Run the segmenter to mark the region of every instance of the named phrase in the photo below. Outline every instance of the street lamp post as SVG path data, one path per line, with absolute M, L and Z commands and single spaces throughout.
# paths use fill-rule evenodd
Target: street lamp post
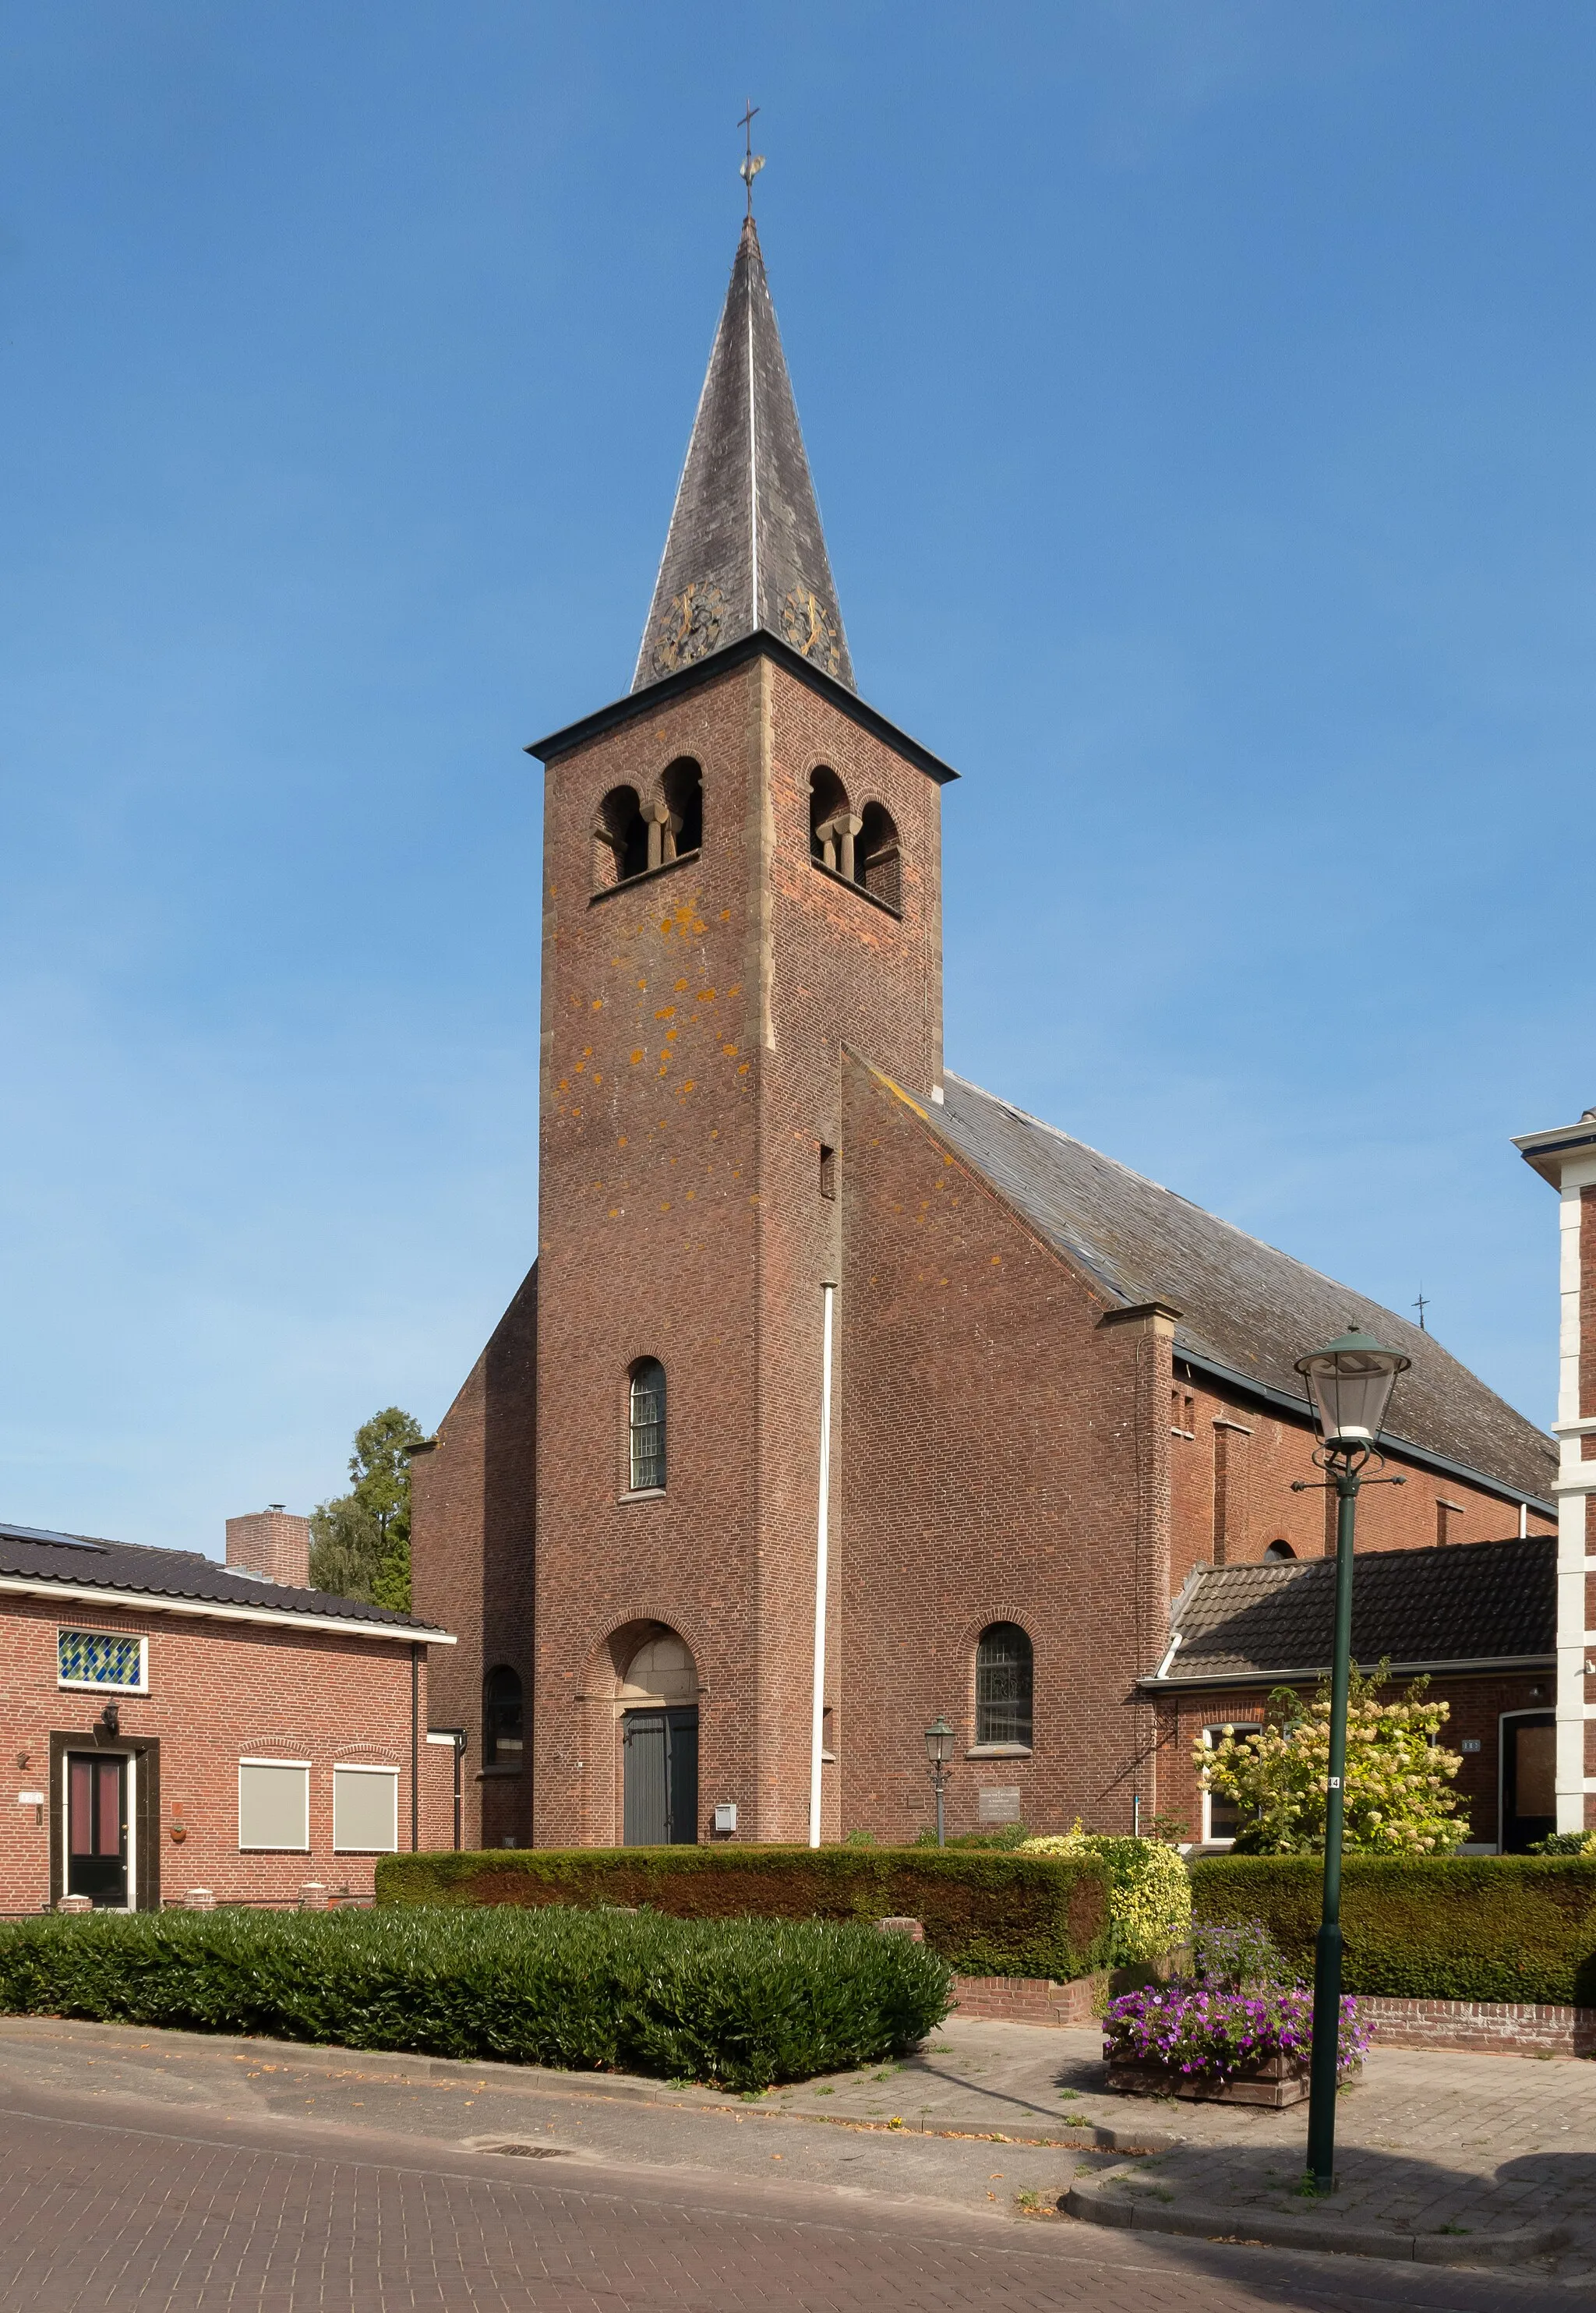
M 1368 1475 L 1370 1466 L 1383 1467 L 1376 1447 L 1397 1376 L 1412 1362 L 1354 1326 L 1322 1350 L 1296 1362 L 1307 1382 L 1321 1442 L 1313 1457 L 1337 1497 L 1336 1596 L 1321 1922 L 1316 1940 L 1307 2171 L 1320 2191 L 1333 2190 L 1335 2177 L 1335 2113 L 1338 2068 L 1343 1942 L 1339 1920 L 1356 1499 L 1364 1483 L 1405 1483 L 1400 1476 L 1383 1479 Z M 1293 1491 L 1309 1490 L 1309 1482 L 1295 1482 Z
M 945 1793 L 951 1772 L 949 1763 L 954 1738 L 953 1729 L 940 1716 L 924 1734 L 936 1806 L 937 1843 L 939 1849 L 945 1848 Z

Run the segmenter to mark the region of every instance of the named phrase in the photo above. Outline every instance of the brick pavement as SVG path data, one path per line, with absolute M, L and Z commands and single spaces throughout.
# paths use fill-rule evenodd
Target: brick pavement
M 1240 2313 L 1258 2304 L 1310 2313 L 1530 2313 L 1567 2297 L 1489 2276 L 1351 2266 L 1347 2262 L 1106 2236 L 1064 2225 L 1021 2228 L 878 2205 L 840 2216 L 836 2201 L 625 2174 L 559 2184 L 507 2175 L 494 2156 L 352 2131 L 303 2150 L 264 2140 L 270 2124 L 185 2115 L 115 2122 L 88 2113 L 88 2098 L 38 2093 L 24 2106 L 11 2089 L 0 2115 L 0 2277 L 6 2313 L 613 2313 L 618 2308 L 820 2313 Z

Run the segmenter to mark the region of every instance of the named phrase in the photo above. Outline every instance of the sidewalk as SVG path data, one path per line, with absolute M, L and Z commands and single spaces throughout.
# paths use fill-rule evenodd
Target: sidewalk
M 1509 2265 L 1528 2277 L 1596 2283 L 1596 2066 L 1582 2061 L 1376 2049 L 1338 2111 L 1340 2188 L 1330 2201 L 1301 2197 L 1307 2107 L 1285 2113 L 1112 2097 L 1104 2091 L 1099 2034 L 953 2018 L 912 2059 L 746 2098 L 612 2075 L 570 2074 L 13 2017 L 0 2019 L 0 2084 L 70 2085 L 118 2099 L 269 2112 L 298 2131 L 351 2118 L 456 2145 L 533 2147 L 558 2159 L 601 2158 L 729 2176 L 800 2180 L 831 2190 L 1014 2215 L 1063 2212 L 1084 2221 L 1434 2263 Z

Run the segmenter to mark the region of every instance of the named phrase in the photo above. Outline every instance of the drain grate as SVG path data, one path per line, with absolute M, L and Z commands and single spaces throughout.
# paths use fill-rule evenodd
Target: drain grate
M 507 2156 L 533 2159 L 555 2159 L 570 2157 L 564 2148 L 524 2141 L 505 2141 L 485 2145 L 482 2150 Z

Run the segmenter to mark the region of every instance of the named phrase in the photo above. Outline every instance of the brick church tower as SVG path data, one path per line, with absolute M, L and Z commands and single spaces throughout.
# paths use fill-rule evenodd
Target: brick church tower
M 856 1046 L 923 1103 L 941 1094 L 940 787 L 953 773 L 858 698 L 756 228 L 744 224 L 629 694 L 530 749 L 547 766 L 538 1270 L 495 1342 L 514 1385 L 535 1341 L 536 1443 L 501 1439 L 506 1495 L 535 1472 L 535 1514 L 499 1523 L 501 1568 L 429 1573 L 463 1635 L 486 1614 L 493 1634 L 456 1666 L 462 1721 L 471 1723 L 470 1681 L 499 1658 L 522 1680 L 530 1775 L 484 1795 L 484 1834 L 553 1844 L 618 1842 L 631 1805 L 687 1808 L 697 1740 L 701 1814 L 734 1806 L 740 1837 L 805 1839 L 817 1787 L 831 1836 L 837 1811 L 815 1711 L 817 1564 L 838 1473 L 823 1439 L 841 1359 L 837 1325 L 843 1051 Z M 417 1525 L 451 1523 L 443 1456 L 417 1464 Z M 664 1464 L 652 1460 L 653 1398 L 663 1394 Z M 474 1379 L 490 1420 L 492 1346 Z M 617 1746 L 618 1702 L 629 1700 L 625 1743 Z

